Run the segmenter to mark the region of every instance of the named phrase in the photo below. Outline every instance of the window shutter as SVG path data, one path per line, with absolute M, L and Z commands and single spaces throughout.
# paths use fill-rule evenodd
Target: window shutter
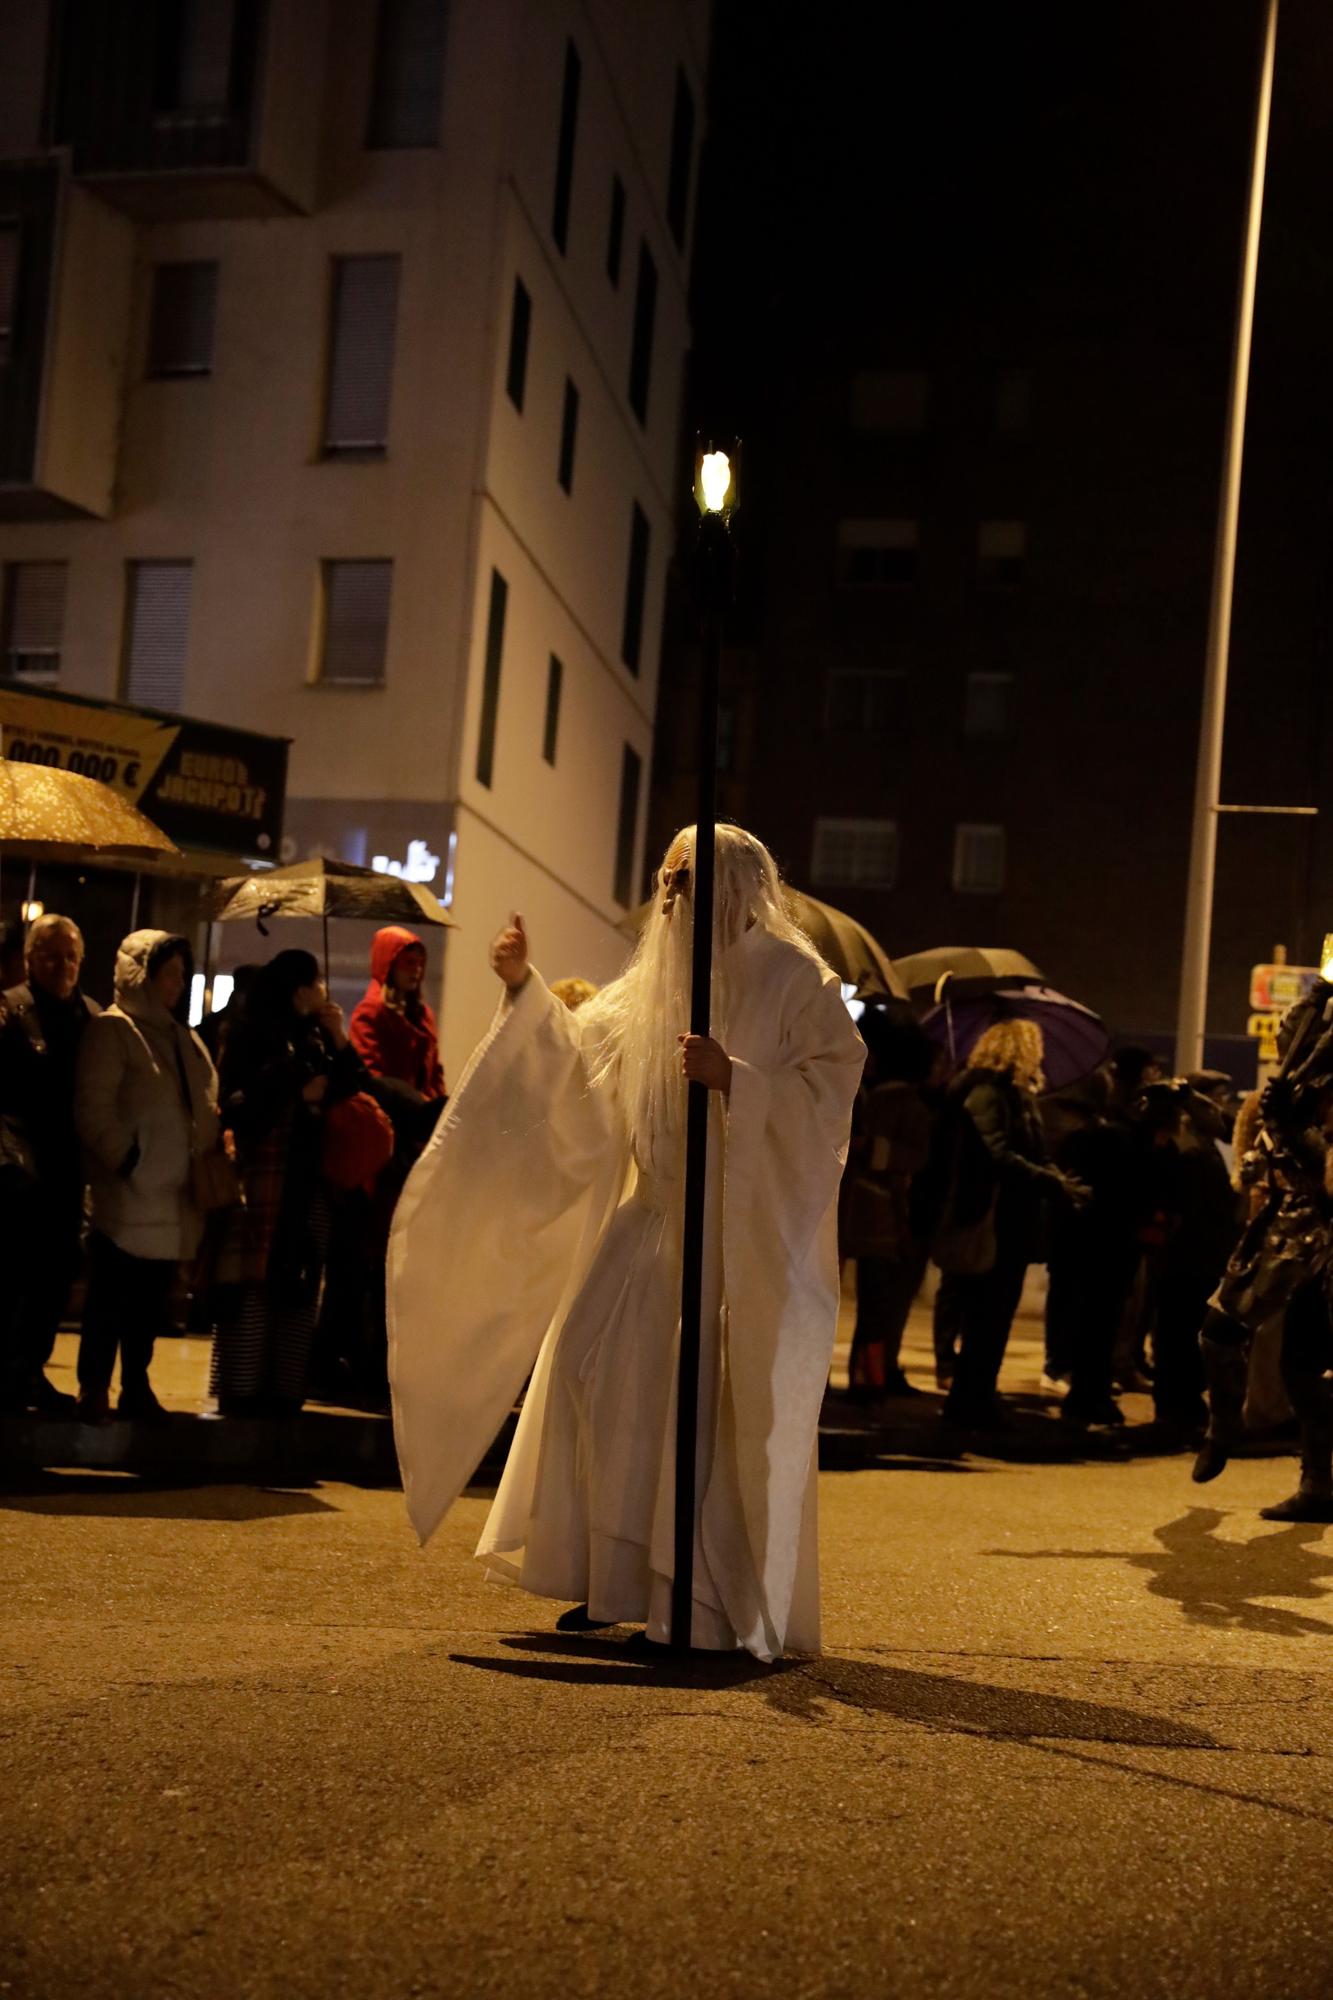
M 446 0 L 380 0 L 375 65 L 367 144 L 372 150 L 438 146 L 447 12 Z
M 961 893 L 999 893 L 1004 887 L 1006 867 L 1006 840 L 1004 828 L 999 825 L 961 823 L 956 827 L 953 874 L 953 888 Z
M 636 676 L 639 671 L 650 540 L 650 523 L 636 501 L 632 507 L 631 531 L 621 655 L 623 663 Z
M 492 569 L 476 771 L 477 781 L 489 789 L 493 783 L 495 750 L 508 588 L 507 581 L 499 571 Z
M 695 108 L 693 96 L 683 69 L 677 69 L 672 126 L 667 205 L 669 227 L 677 247 L 683 249 L 687 227 L 695 122 Z
M 154 275 L 148 373 L 154 377 L 209 373 L 212 361 L 218 265 L 208 262 L 158 264 Z
M 572 493 L 572 485 L 580 399 L 578 390 L 574 382 L 567 377 L 565 386 L 558 468 L 558 483 L 567 494 Z
M 563 664 L 557 655 L 551 654 L 549 658 L 543 741 L 543 757 L 548 764 L 554 766 L 556 761 L 563 673 Z
M 188 561 L 149 561 L 130 564 L 129 612 L 124 675 L 124 696 L 130 703 L 171 711 L 182 707 L 193 565 Z
M 324 449 L 328 452 L 383 452 L 387 447 L 400 267 L 397 254 L 336 259 L 334 273 L 330 367 Z
M 639 796 L 641 783 L 642 759 L 631 745 L 625 743 L 623 753 L 613 891 L 616 902 L 627 908 L 632 900 Z
M 562 95 L 553 205 L 552 230 L 553 239 L 561 253 L 565 252 L 567 244 L 581 75 L 581 60 L 575 44 L 571 38 L 567 43 Z
M 324 565 L 324 636 L 322 677 L 325 682 L 348 686 L 380 686 L 384 681 L 393 564 L 391 560 L 328 560 Z
M 506 376 L 506 392 L 514 406 L 521 414 L 524 400 L 527 362 L 531 323 L 531 298 L 521 278 L 515 277 L 511 317 L 510 340 Z
M 0 222 L 0 366 L 5 365 L 12 357 L 17 303 L 17 292 L 20 240 L 20 230 L 16 223 Z
M 5 620 L 4 671 L 8 677 L 30 681 L 51 681 L 58 677 L 63 635 L 67 566 L 63 561 L 10 564 L 7 575 Z
M 643 242 L 640 247 L 632 341 L 628 396 L 631 407 L 642 425 L 646 425 L 651 371 L 657 285 L 656 265 L 647 243 Z

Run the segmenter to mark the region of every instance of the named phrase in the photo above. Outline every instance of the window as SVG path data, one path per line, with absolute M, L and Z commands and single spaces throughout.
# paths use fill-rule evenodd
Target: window
M 815 823 L 811 878 L 814 884 L 891 888 L 895 885 L 898 866 L 898 828 L 893 820 L 818 818 Z
M 916 582 L 918 569 L 918 527 L 914 520 L 844 520 L 838 524 L 837 547 L 837 576 L 840 584 L 855 587 L 906 586 Z
M 1031 428 L 1033 385 L 1032 371 L 1028 369 L 1009 369 L 1000 372 L 995 381 L 994 414 L 994 428 L 998 436 L 1010 438 L 1026 438 Z
M 323 641 L 320 680 L 327 685 L 370 688 L 384 685 L 393 565 L 389 559 L 326 560 L 322 566 L 323 590 Z
M 198 123 L 225 122 L 229 115 L 235 22 L 235 0 L 185 0 L 162 15 L 163 39 L 159 47 L 154 106 L 159 116 Z
M 4 573 L 3 652 L 0 656 L 0 672 L 6 678 L 30 684 L 53 683 L 59 678 L 66 589 L 67 565 L 63 562 L 29 562 L 8 564 Z
M 0 368 L 9 363 L 14 352 L 17 311 L 20 240 L 20 229 L 16 222 L 0 221 Z
M 639 671 L 650 540 L 650 527 L 646 516 L 636 501 L 632 506 L 631 530 L 621 654 L 622 660 L 631 673 L 637 675 Z
M 677 68 L 672 125 L 667 210 L 668 224 L 677 247 L 683 249 L 687 229 L 695 121 L 694 99 L 683 69 Z
M 401 258 L 394 254 L 335 258 L 333 268 L 329 365 L 323 448 L 326 454 L 382 455 L 387 450 Z
M 127 702 L 171 711 L 181 708 L 183 700 L 193 565 L 188 561 L 141 561 L 128 564 L 128 594 L 122 692 Z
M 567 243 L 582 62 L 572 38 L 567 43 L 566 50 L 556 167 L 552 225 L 552 236 L 559 250 L 564 254 Z
M 1011 731 L 1014 675 L 1006 672 L 974 672 L 967 675 L 964 708 L 964 734 L 969 737 L 986 737 L 1007 736 Z
M 960 893 L 998 893 L 1003 889 L 1005 877 L 1006 845 L 1004 827 L 996 825 L 965 823 L 956 826 L 953 863 L 953 888 Z
M 623 753 L 613 892 L 616 903 L 627 908 L 633 899 L 634 870 L 638 809 L 642 767 L 640 756 L 630 744 L 625 744 Z
M 579 408 L 579 392 L 573 381 L 567 378 L 565 386 L 558 470 L 558 482 L 567 494 L 572 493 L 572 486 Z
M 922 433 L 927 427 L 929 399 L 929 377 L 921 370 L 862 370 L 853 375 L 851 387 L 850 416 L 852 427 L 861 433 L 910 435 Z
M 531 323 L 531 298 L 521 279 L 516 277 L 512 304 L 510 340 L 506 382 L 507 394 L 517 411 L 522 412 L 524 399 L 527 361 Z
M 641 241 L 635 303 L 628 392 L 630 405 L 642 425 L 646 425 L 651 369 L 657 285 L 657 274 L 654 260 L 646 242 Z
M 372 149 L 431 147 L 438 145 L 446 20 L 446 0 L 380 0 L 372 91 L 366 145 Z
M 825 723 L 829 731 L 846 731 L 861 734 L 904 729 L 907 721 L 908 676 L 904 671 L 885 669 L 832 669 L 827 676 Z
M 216 262 L 159 263 L 154 270 L 147 373 L 154 378 L 206 375 L 211 372 L 218 269 Z
M 499 571 L 492 569 L 476 771 L 477 781 L 488 788 L 492 786 L 508 588 L 507 581 Z
M 606 264 L 607 274 L 612 286 L 618 288 L 621 270 L 626 209 L 626 191 L 622 181 L 618 175 L 614 175 L 612 181 Z
M 543 738 L 543 758 L 550 765 L 555 766 L 558 735 L 563 674 L 563 664 L 556 655 L 551 654 L 549 660 Z
M 1022 583 L 1026 543 L 1026 527 L 1022 521 L 987 521 L 980 524 L 978 539 L 978 580 L 985 587 L 995 589 L 1015 589 Z

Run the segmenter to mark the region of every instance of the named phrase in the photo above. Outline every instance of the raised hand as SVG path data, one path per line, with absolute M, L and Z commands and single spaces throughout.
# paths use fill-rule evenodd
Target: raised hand
M 490 961 L 493 970 L 511 992 L 517 991 L 526 981 L 529 971 L 529 948 L 526 932 L 521 914 L 514 911 L 508 927 L 500 932 L 491 946 Z

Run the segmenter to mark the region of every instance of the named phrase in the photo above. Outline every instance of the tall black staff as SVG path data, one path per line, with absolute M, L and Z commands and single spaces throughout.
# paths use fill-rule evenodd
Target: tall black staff
M 711 445 L 697 450 L 695 493 L 701 511 L 696 560 L 702 663 L 699 717 L 699 758 L 695 848 L 691 860 L 694 923 L 690 1032 L 704 1038 L 710 1034 L 713 931 L 718 709 L 722 620 L 730 598 L 732 553 L 729 518 L 736 501 L 738 450 L 734 443 L 728 453 Z M 692 1631 L 698 1407 L 709 1107 L 707 1086 L 693 1081 L 688 1085 L 680 1343 L 679 1347 L 671 1642 L 675 1651 L 689 1651 Z

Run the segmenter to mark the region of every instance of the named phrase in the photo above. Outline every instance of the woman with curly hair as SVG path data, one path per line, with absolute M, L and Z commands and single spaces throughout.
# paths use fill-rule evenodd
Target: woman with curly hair
M 1029 1263 L 1043 1259 L 1046 1251 L 1046 1211 L 1052 1197 L 1075 1198 L 1082 1191 L 1049 1161 L 1035 1102 L 1043 1084 L 1043 1039 L 1038 1025 L 1022 1018 L 995 1022 L 978 1040 L 953 1088 L 954 1099 L 981 1144 L 970 1148 L 986 1177 L 993 1246 L 977 1262 L 986 1266 L 951 1279 L 959 1336 L 958 1362 L 945 1408 L 946 1419 L 967 1428 L 1002 1427 L 1005 1420 L 997 1392 L 998 1378 Z

